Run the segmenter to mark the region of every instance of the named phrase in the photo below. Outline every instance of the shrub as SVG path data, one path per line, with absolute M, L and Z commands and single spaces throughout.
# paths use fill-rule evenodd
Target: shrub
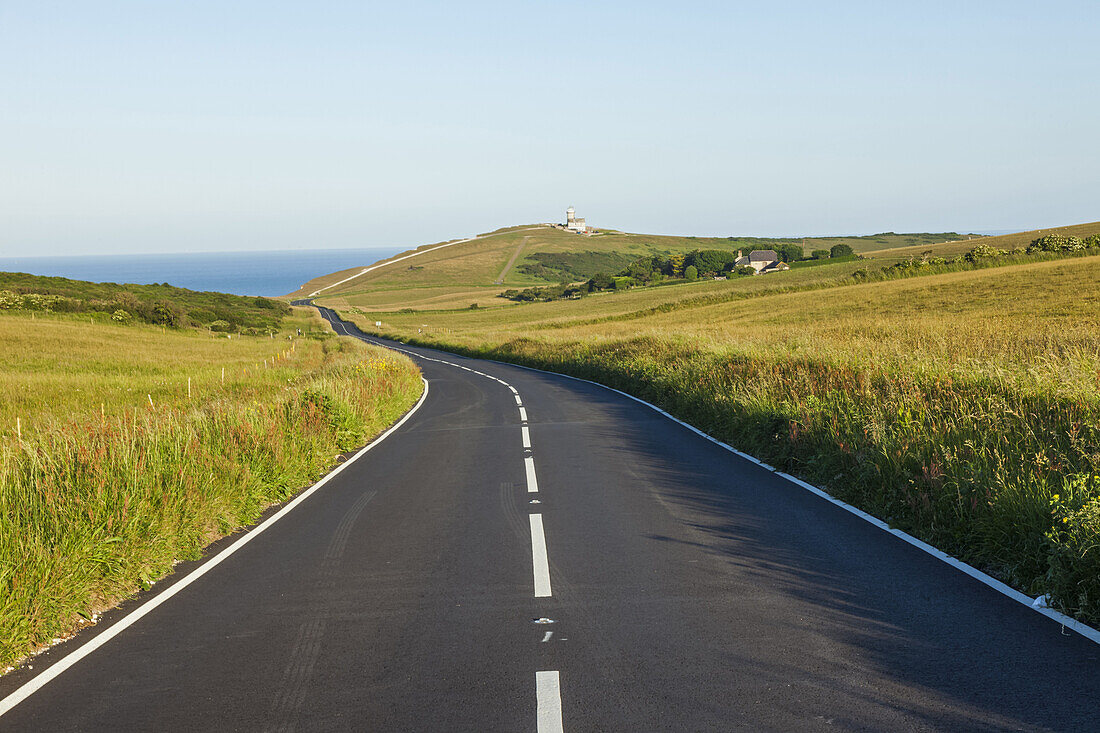
M 812 259 L 825 259 L 830 257 L 830 250 L 819 249 L 817 250 L 813 250 L 811 255 Z
M 1080 497 L 1090 495 L 1087 476 L 1077 476 L 1066 480 L 1065 496 L 1054 494 L 1051 500 L 1054 527 L 1046 534 L 1049 565 L 1044 585 L 1049 595 L 1051 605 L 1063 611 L 1084 611 L 1085 616 L 1092 619 L 1100 619 L 1100 584 L 1096 581 L 1100 576 L 1100 497 L 1095 496 L 1082 504 Z M 1094 483 L 1100 480 L 1093 476 Z
M 1074 236 L 1067 236 L 1059 234 L 1052 234 L 1033 240 L 1028 246 L 1026 251 L 1029 253 L 1038 252 L 1048 252 L 1079 251 L 1086 248 L 1085 242 L 1079 238 Z
M 0 310 L 21 309 L 23 300 L 21 296 L 9 290 L 0 290 Z
M 698 279 L 698 269 L 694 265 L 690 265 L 685 268 L 684 272 L 684 276 L 686 280 L 690 281 L 694 281 Z
M 231 328 L 228 321 L 218 319 L 220 320 L 215 320 L 208 325 L 209 329 L 215 332 L 228 332 Z
M 830 258 L 846 257 L 854 255 L 854 250 L 850 245 L 844 244 L 837 244 L 830 248 Z
M 971 262 L 975 262 L 981 259 L 1007 255 L 1006 251 L 995 248 L 985 244 L 979 244 L 968 252 L 965 256 L 966 261 Z
M 111 316 L 111 320 L 117 323 L 130 323 L 133 319 L 133 315 L 129 312 L 121 308 L 114 311 Z

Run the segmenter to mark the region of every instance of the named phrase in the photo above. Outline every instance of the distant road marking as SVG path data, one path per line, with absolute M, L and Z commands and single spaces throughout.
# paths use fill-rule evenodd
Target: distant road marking
M 427 381 L 422 378 L 424 390 L 418 402 L 396 423 L 348 459 L 300 494 L 262 523 L 244 534 L 237 540 L 206 562 L 156 596 L 148 600 L 86 643 L 58 660 L 42 673 L 30 680 L 0 702 L 0 717 L 74 665 L 92 653 L 217 566 L 276 523 L 349 466 L 396 431 L 418 411 L 428 396 L 429 386 Z
M 533 456 L 526 456 L 525 460 L 526 480 L 528 493 L 537 493 L 539 492 L 537 481 Z
M 548 597 L 552 596 L 545 536 L 541 514 L 529 514 L 532 538 L 534 587 L 535 591 L 535 597 Z
M 563 733 L 562 710 L 559 671 L 538 671 L 536 675 L 537 715 L 537 733 Z M 535 598 L 552 597 L 547 548 L 544 527 L 541 514 L 530 514 L 534 592 Z M 386 345 L 385 347 L 421 359 L 456 367 L 480 375 L 504 385 L 513 393 L 522 424 L 521 429 L 523 448 L 530 452 L 531 442 L 527 413 L 518 391 L 508 382 L 483 372 L 441 359 L 432 358 L 413 351 Z M 524 458 L 528 493 L 539 493 L 533 455 L 528 455 Z M 346 335 L 352 335 L 343 324 L 342 319 L 339 323 L 322 312 L 335 329 L 338 324 Z M 551 639 L 553 632 L 547 631 L 541 642 L 546 643 Z M 381 345 L 364 336 L 357 336 L 364 341 Z M 532 499 L 530 504 L 539 504 L 539 499 Z
M 536 671 L 537 718 L 537 733 L 563 733 L 562 712 L 562 706 L 560 692 L 560 677 L 558 671 Z

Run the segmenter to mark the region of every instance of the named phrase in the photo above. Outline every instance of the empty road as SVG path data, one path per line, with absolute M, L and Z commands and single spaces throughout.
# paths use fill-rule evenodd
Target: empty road
M 27 696 L 25 686 L 234 545 L 232 536 L 87 632 L 0 680 L 0 699 L 25 695 L 0 717 L 2 731 L 214 730 L 481 731 L 1100 730 L 1100 646 L 785 479 L 712 443 L 639 403 L 594 385 L 514 367 L 401 346 L 417 358 L 430 388 L 420 407 L 394 432 L 210 570 Z

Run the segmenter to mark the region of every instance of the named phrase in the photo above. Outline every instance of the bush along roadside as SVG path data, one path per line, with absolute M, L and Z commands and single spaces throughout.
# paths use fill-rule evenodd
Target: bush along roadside
M 417 337 L 411 342 L 567 374 L 595 381 L 644 399 L 716 437 L 826 489 L 837 498 L 861 508 L 1034 596 L 1047 595 L 1051 606 L 1092 625 L 1100 627 L 1100 400 L 1073 399 L 1052 393 L 1026 391 L 979 372 L 968 378 L 888 373 L 873 367 L 773 355 L 766 357 L 652 338 L 600 342 L 597 346 L 577 342 L 547 343 L 528 338 L 471 348 Z
M 210 541 L 255 521 L 267 506 L 287 499 L 331 467 L 341 453 L 363 445 L 402 415 L 423 393 L 418 370 L 408 358 L 345 339 L 337 349 L 327 349 L 322 367 L 303 372 L 289 385 L 244 400 L 225 395 L 197 405 L 131 411 L 118 417 L 91 416 L 37 431 L 32 438 L 0 443 L 0 648 L 0 669 L 94 618 L 97 613 L 168 573 L 177 560 L 198 558 Z

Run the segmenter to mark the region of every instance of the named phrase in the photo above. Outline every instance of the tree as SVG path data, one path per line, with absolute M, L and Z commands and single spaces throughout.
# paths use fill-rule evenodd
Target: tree
M 835 244 L 830 250 L 830 257 L 835 258 L 846 257 L 854 255 L 854 251 L 850 245 L 846 244 Z
M 688 264 L 695 267 L 698 273 L 707 274 L 717 274 L 722 272 L 737 259 L 737 253 L 723 250 L 695 250 L 684 259 Z
M 698 269 L 693 265 L 688 265 L 684 271 L 684 275 L 685 279 L 689 281 L 693 281 L 697 280 L 698 276 Z
M 175 327 L 180 326 L 180 315 L 171 304 L 162 302 L 154 305 L 151 312 L 151 322 L 160 325 Z
M 609 275 L 605 273 L 596 273 L 588 282 L 588 291 L 609 289 L 615 286 L 613 278 Z
M 812 251 L 811 257 L 816 260 L 830 258 L 830 250 L 818 249 Z
M 671 254 L 668 260 L 668 270 L 667 274 L 679 277 L 684 275 L 685 263 L 685 255 L 682 253 Z
M 775 250 L 779 257 L 780 261 L 789 263 L 798 261 L 803 259 L 804 254 L 803 249 L 800 245 L 792 243 L 783 243 L 775 246 Z

